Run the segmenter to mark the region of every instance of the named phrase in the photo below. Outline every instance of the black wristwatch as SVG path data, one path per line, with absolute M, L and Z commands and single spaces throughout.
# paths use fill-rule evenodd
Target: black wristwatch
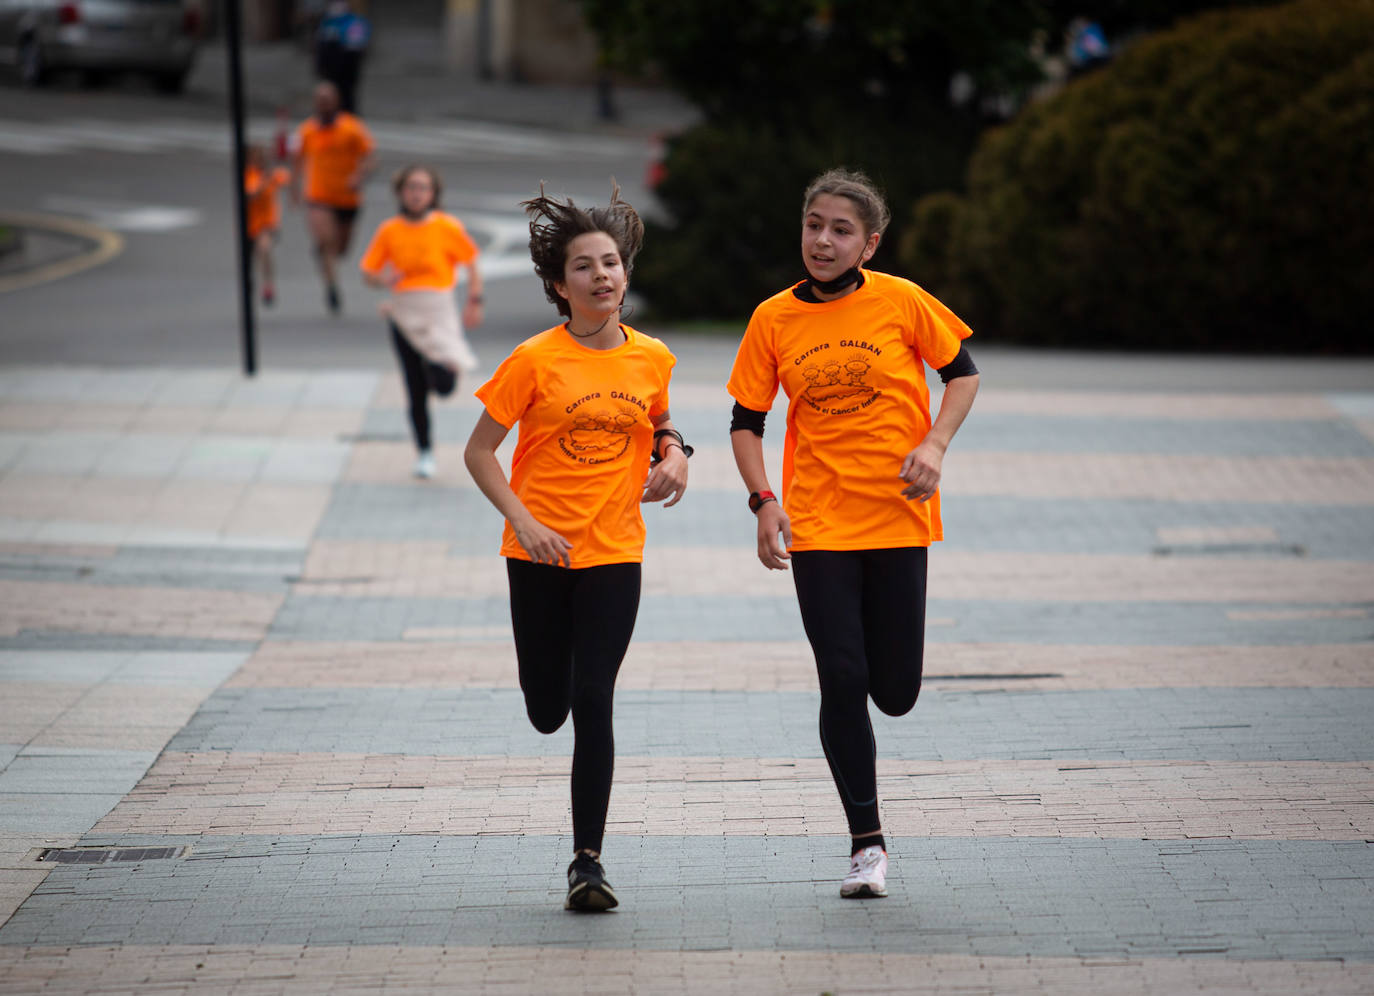
M 749 495 L 748 504 L 751 512 L 757 514 L 763 505 L 770 501 L 777 502 L 776 495 L 770 491 L 762 491 L 760 492 L 753 492 Z

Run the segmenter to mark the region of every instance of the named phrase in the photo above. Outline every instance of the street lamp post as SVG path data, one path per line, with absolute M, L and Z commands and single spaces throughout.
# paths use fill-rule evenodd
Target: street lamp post
M 256 343 L 251 281 L 252 249 L 248 239 L 247 222 L 247 207 L 244 177 L 246 169 L 243 86 L 241 60 L 241 31 L 240 0 L 225 0 L 225 32 L 228 55 L 229 92 L 233 142 L 233 153 L 239 276 L 241 297 L 240 306 L 243 369 L 246 377 L 256 374 Z

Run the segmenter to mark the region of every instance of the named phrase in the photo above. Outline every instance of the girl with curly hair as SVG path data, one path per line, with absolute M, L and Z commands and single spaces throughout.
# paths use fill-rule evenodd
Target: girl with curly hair
M 612 700 L 615 680 L 637 618 L 645 528 L 639 505 L 644 502 L 678 503 L 686 487 L 688 448 L 669 415 L 669 380 L 676 359 L 663 343 L 619 321 L 632 265 L 643 240 L 643 223 L 615 186 L 608 206 L 587 209 L 546 196 L 541 185 L 540 195 L 523 203 L 530 220 L 530 252 L 547 297 L 565 320 L 520 344 L 476 393 L 485 407 L 466 447 L 465 462 L 479 488 L 506 519 L 500 552 L 506 559 L 519 678 L 530 722 L 542 733 L 554 733 L 571 714 L 575 728 L 571 783 L 574 858 L 568 870 L 567 910 L 607 911 L 619 903 L 600 862 L 614 763 Z M 517 423 L 520 430 L 508 481 L 494 452 Z

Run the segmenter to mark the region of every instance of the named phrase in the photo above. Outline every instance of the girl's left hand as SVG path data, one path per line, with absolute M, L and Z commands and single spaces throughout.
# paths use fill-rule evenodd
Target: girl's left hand
M 943 454 L 943 449 L 935 442 L 926 440 L 909 452 L 904 459 L 899 477 L 908 484 L 900 493 L 908 500 L 928 501 L 935 493 L 940 483 Z
M 469 300 L 464 306 L 462 313 L 462 323 L 465 329 L 476 328 L 482 323 L 484 314 L 482 302 Z
M 665 504 L 665 508 L 670 507 L 679 501 L 686 489 L 688 470 L 688 461 L 681 448 L 675 445 L 669 447 L 665 456 L 659 463 L 651 468 L 645 482 L 642 502 L 657 502 L 672 496 Z

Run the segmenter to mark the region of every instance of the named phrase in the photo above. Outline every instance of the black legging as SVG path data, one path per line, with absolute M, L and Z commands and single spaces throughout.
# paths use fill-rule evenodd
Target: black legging
M 795 551 L 792 555 L 792 571 L 804 626 L 816 660 L 821 693 L 820 738 L 854 836 L 880 830 L 876 783 L 876 746 L 867 706 L 868 697 L 887 715 L 899 716 L 912 709 L 917 699 L 922 678 L 927 552 L 924 547 L 849 551 Z
M 613 564 L 574 569 L 507 558 L 511 610 L 520 681 L 530 722 L 542 733 L 554 733 L 572 712 L 574 733 L 571 786 L 574 850 L 601 851 L 614 767 L 612 701 L 615 681 L 633 631 L 639 602 L 641 569 L 638 563 Z
M 408 396 L 409 414 L 416 446 L 421 450 L 429 450 L 431 446 L 430 420 L 428 409 L 428 394 L 432 391 L 443 398 L 452 393 L 457 383 L 457 374 L 426 359 L 407 339 L 395 323 L 390 322 L 392 342 L 399 361 Z

